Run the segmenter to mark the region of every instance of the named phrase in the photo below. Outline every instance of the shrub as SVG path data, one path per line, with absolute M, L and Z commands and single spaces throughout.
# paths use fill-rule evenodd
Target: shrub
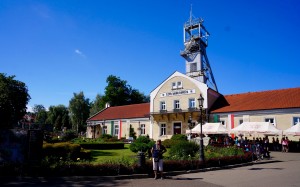
M 217 147 L 208 145 L 208 146 L 205 147 L 206 152 L 213 154 L 216 154 L 222 156 L 229 156 L 244 155 L 244 153 L 243 149 L 236 146 L 224 147 Z M 215 155 L 214 157 L 216 157 Z
M 109 134 L 103 134 L 99 137 L 102 139 L 111 139 L 113 136 Z
M 69 141 L 75 138 L 77 138 L 77 133 L 73 130 L 67 130 L 64 134 L 62 138 L 62 141 Z
M 49 144 L 50 143 L 43 144 L 43 155 L 44 159 L 46 156 L 49 157 L 58 159 L 69 160 L 67 159 L 75 160 L 80 157 L 80 152 L 81 148 L 80 145 L 76 144 L 66 143 L 65 142 L 61 143 Z
M 183 142 L 188 142 L 185 140 L 177 140 L 167 139 L 163 141 L 162 142 L 162 146 L 163 144 L 166 148 L 170 148 L 175 145 L 179 143 L 180 142 L 185 141 Z
M 146 173 L 149 175 L 153 175 L 152 165 L 152 161 L 146 159 L 146 163 L 144 167 L 139 167 L 136 163 L 136 159 L 135 161 L 125 157 L 123 157 L 116 161 L 112 160 L 104 164 L 93 164 L 89 162 L 78 162 L 59 160 L 56 162 L 51 162 L 47 159 L 44 159 L 41 165 L 22 164 L 22 165 L 14 163 L 4 163 L 0 165 L 0 176 L 67 176 L 105 176 L 124 175 L 128 175 L 136 173 Z M 252 152 L 247 152 L 242 155 L 230 156 L 226 156 L 217 158 L 213 158 L 209 159 L 206 156 L 205 162 L 200 162 L 197 156 L 197 160 L 164 160 L 164 171 L 180 171 L 197 169 L 207 167 L 220 167 L 225 166 L 231 164 L 235 164 L 252 161 Z
M 172 145 L 173 141 L 170 139 L 164 139 L 166 140 L 162 141 L 162 145 L 166 147 L 166 148 L 170 148 Z
M 144 152 L 148 152 L 148 150 L 152 148 L 155 143 L 155 142 L 150 140 L 149 138 L 144 136 L 142 136 L 138 137 L 132 144 L 131 143 L 129 148 L 132 152 L 136 152 L 135 153 L 139 151 Z
M 172 136 L 171 139 L 172 140 L 186 141 L 187 141 L 187 136 L 183 134 L 176 134 Z
M 196 155 L 197 151 L 198 153 L 199 148 L 198 144 L 197 144 L 194 142 L 182 141 L 178 141 L 178 143 L 172 146 L 169 151 L 170 158 L 175 160 L 180 159 L 178 160 L 191 159 Z

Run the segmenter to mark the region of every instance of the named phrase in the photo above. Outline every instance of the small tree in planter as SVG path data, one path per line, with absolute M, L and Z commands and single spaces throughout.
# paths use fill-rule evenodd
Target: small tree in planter
M 148 137 L 144 136 L 142 136 L 138 137 L 131 145 L 130 143 L 130 147 L 129 147 L 132 152 L 137 153 L 139 151 L 143 152 L 147 152 L 148 150 L 152 148 L 152 147 L 155 143 L 155 142 L 150 140 Z

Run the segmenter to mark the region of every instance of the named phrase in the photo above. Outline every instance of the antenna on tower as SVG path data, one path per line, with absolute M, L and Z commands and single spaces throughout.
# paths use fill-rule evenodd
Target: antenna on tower
M 191 3 L 190 15 L 190 19 L 189 20 L 191 26 L 192 23 L 192 5 Z

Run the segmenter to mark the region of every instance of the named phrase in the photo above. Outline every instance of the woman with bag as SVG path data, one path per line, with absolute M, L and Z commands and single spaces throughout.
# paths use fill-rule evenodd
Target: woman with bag
M 158 177 L 157 176 L 158 170 L 160 171 L 160 175 L 161 179 L 164 179 L 163 172 L 163 154 L 167 151 L 165 147 L 162 145 L 161 144 L 161 139 L 157 140 L 155 145 L 153 146 L 151 150 L 153 161 L 153 167 L 155 178 L 154 176 L 155 181 Z

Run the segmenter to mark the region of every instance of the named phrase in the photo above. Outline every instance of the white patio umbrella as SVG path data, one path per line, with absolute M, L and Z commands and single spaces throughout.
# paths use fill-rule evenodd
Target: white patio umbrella
M 202 134 L 227 134 L 229 133 L 228 129 L 227 129 L 220 123 L 205 123 L 202 127 Z M 194 127 L 194 128 L 190 130 L 186 130 L 186 134 L 195 133 L 200 133 L 200 124 L 198 124 L 198 125 Z
M 300 123 L 299 122 L 295 125 L 294 125 L 291 127 L 283 131 L 283 134 L 286 135 L 300 136 Z
M 231 133 L 248 134 L 256 134 L 273 135 L 278 135 L 282 134 L 282 130 L 278 129 L 273 125 L 268 122 L 245 122 L 240 125 L 230 130 Z

